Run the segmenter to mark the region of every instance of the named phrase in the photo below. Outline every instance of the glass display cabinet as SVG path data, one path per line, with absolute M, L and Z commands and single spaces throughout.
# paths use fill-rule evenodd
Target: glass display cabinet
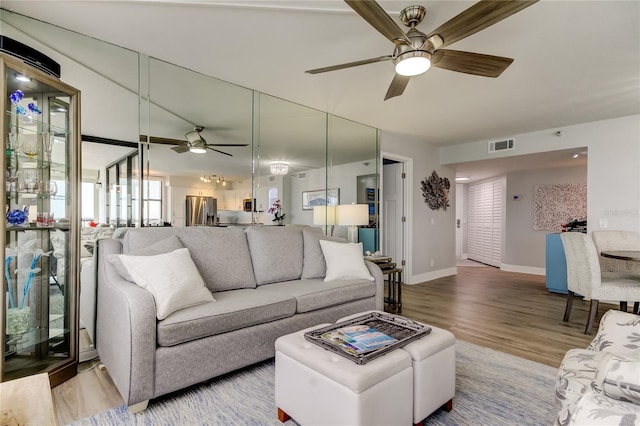
M 2 356 L 0 360 L 0 380 L 5 381 L 42 372 L 49 372 L 51 385 L 55 386 L 76 374 L 78 355 L 78 248 L 79 217 L 78 213 L 79 157 L 79 91 L 63 83 L 58 79 L 29 66 L 10 56 L 0 53 L 1 98 L 0 103 L 3 113 L 0 118 L 0 127 L 3 131 L 1 165 L 4 177 L 0 192 L 5 202 L 5 215 L 0 244 L 4 254 L 3 287 L 0 297 L 2 312 L 0 319 Z

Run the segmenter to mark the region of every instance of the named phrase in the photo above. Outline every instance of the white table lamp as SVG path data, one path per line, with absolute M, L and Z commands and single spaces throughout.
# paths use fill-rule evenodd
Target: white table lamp
M 337 217 L 336 206 L 314 206 L 313 211 L 313 224 L 322 226 L 324 235 L 332 236 L 334 225 L 338 224 L 337 223 Z
M 338 224 L 342 226 L 348 226 L 347 240 L 351 243 L 358 243 L 358 225 L 369 225 L 369 215 L 368 211 L 370 207 L 366 204 L 349 204 L 347 205 L 339 205 L 337 209 L 337 214 Z

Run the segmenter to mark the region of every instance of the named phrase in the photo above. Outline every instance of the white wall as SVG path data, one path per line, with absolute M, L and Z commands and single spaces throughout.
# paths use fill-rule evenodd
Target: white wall
M 357 177 L 361 175 L 376 174 L 376 163 L 375 159 L 368 159 L 362 161 L 339 165 L 334 165 L 329 169 L 330 174 L 328 188 L 340 188 L 340 204 L 348 204 L 357 202 Z M 313 225 L 313 210 L 302 210 L 302 191 L 318 190 L 325 188 L 326 182 L 326 171 L 323 167 L 322 169 L 311 169 L 303 172 L 305 176 L 302 180 L 298 174 L 290 177 L 291 189 L 291 221 L 286 223 Z M 335 226 L 333 236 L 347 238 L 347 227 L 343 226 Z
M 523 272 L 544 274 L 546 235 L 553 231 L 534 230 L 534 190 L 534 185 L 549 184 L 587 183 L 587 166 L 579 166 L 578 167 L 547 169 L 517 172 L 507 174 L 506 212 L 505 247 L 503 248 L 502 269 Z M 520 196 L 518 200 L 513 199 L 514 194 Z
M 438 148 L 428 143 L 425 139 L 396 133 L 383 131 L 381 135 L 381 151 L 413 159 L 412 175 L 407 176 L 411 186 L 409 195 L 410 199 L 410 209 L 407 216 L 409 231 L 410 256 L 403 278 L 406 283 L 414 284 L 457 273 L 455 265 L 455 172 L 453 168 L 439 165 Z M 420 182 L 431 174 L 435 169 L 439 176 L 449 178 L 451 185 L 449 200 L 451 205 L 446 211 L 440 210 L 434 211 L 429 209 L 423 198 L 421 189 Z M 433 258 L 434 266 L 430 266 Z
M 463 162 L 581 147 L 588 147 L 587 203 L 588 232 L 600 229 L 600 219 L 606 219 L 608 229 L 632 230 L 640 232 L 640 115 L 626 117 L 515 135 L 516 148 L 512 151 L 492 154 L 487 153 L 487 141 L 481 141 L 440 148 L 440 159 L 443 164 L 453 164 Z M 556 130 L 562 130 L 562 137 L 555 136 Z

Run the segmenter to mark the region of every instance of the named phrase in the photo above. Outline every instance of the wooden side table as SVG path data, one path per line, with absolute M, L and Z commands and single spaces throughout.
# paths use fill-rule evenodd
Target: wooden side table
M 370 256 L 365 256 L 365 260 L 367 260 L 378 265 L 382 271 L 387 289 L 387 297 L 384 298 L 384 302 L 389 310 L 397 314 L 400 314 L 402 310 L 401 291 L 402 275 L 402 268 L 396 267 L 396 263 L 393 262 L 391 257 L 385 256 L 374 257 Z
M 0 414 L 3 424 L 12 425 L 57 425 L 56 417 L 54 413 L 51 390 L 48 372 L 35 375 L 29 376 L 0 383 Z

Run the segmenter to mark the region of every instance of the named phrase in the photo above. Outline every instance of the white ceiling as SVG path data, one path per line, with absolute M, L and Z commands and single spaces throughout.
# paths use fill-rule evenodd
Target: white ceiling
M 304 74 L 309 69 L 390 54 L 393 45 L 341 1 L 144 1 L 20 1 L 2 0 L 2 7 L 175 63 L 227 81 L 386 130 L 422 136 L 426 142 L 442 145 L 511 136 L 517 134 L 640 113 L 640 1 L 542 1 L 481 32 L 453 44 L 450 48 L 515 58 L 514 63 L 497 79 L 478 77 L 434 68 L 424 75 L 413 78 L 403 96 L 383 102 L 384 95 L 393 76 L 392 63 L 385 62 L 317 75 Z M 379 2 L 395 18 L 403 7 L 416 2 L 427 7 L 427 18 L 418 28 L 427 33 L 473 4 L 466 1 L 403 1 Z

